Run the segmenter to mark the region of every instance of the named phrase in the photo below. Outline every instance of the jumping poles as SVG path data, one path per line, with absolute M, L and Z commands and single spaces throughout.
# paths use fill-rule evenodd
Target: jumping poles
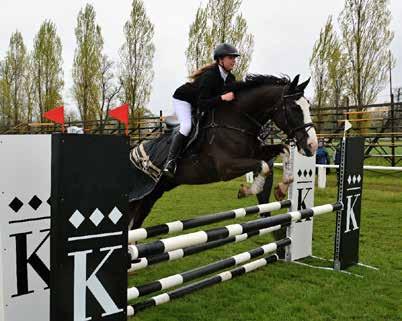
M 360 228 L 360 208 L 363 172 L 359 168 L 362 154 L 358 139 L 348 139 L 344 141 L 339 203 L 314 211 L 309 199 L 313 194 L 310 190 L 314 173 L 307 168 L 292 168 L 301 181 L 290 189 L 298 202 L 292 201 L 291 212 L 257 222 L 234 224 L 213 232 L 204 231 L 197 234 L 201 243 L 193 243 L 187 235 L 182 238 L 189 248 L 177 240 L 157 243 L 158 249 L 170 244 L 166 253 L 152 253 L 134 264 L 127 256 L 127 195 L 130 188 L 127 156 L 128 141 L 121 137 L 80 135 L 62 135 L 12 136 L 0 136 L 0 177 L 1 241 L 2 251 L 0 257 L 1 270 L 0 281 L 2 288 L 0 321 L 25 321 L 27 316 L 44 321 L 52 320 L 59 320 L 62 314 L 64 320 L 126 320 L 127 314 L 133 314 L 146 306 L 160 304 L 206 286 L 222 282 L 272 262 L 278 258 L 270 253 L 274 248 L 286 246 L 287 250 L 286 258 L 292 260 L 312 254 L 309 246 L 303 247 L 292 231 L 301 223 L 312 222 L 312 214 L 338 210 L 335 250 L 335 267 L 344 268 L 358 261 L 358 235 Z M 155 297 L 153 301 L 127 307 L 127 267 L 128 263 L 140 268 L 165 260 L 175 259 L 210 248 L 270 232 L 289 225 L 288 237 L 277 243 L 252 250 L 198 269 L 192 273 L 184 272 L 174 275 L 168 279 L 161 279 L 150 285 L 139 286 L 131 291 L 131 298 L 136 296 L 137 291 L 143 293 L 160 287 L 167 289 L 167 283 L 180 284 L 195 275 L 203 275 L 206 270 L 217 271 L 219 267 L 246 263 L 240 267 Z M 230 211 L 195 219 L 167 223 L 154 230 L 143 229 L 133 237 L 143 239 L 154 233 L 167 234 L 206 223 L 289 206 L 289 201 Z M 254 258 L 257 254 L 269 256 L 247 264 L 245 258 Z M 49 288 L 51 284 L 52 289 L 51 308 L 49 304 Z M 299 233 L 304 239 L 311 239 L 311 234 Z M 50 232 L 52 245 L 50 260 Z

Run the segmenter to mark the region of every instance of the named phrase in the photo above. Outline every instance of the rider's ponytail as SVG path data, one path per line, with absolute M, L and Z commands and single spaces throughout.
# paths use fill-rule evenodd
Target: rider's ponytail
M 190 80 L 194 81 L 197 78 L 206 71 L 216 66 L 216 62 L 214 62 L 203 66 L 197 70 L 195 71 L 189 76 Z

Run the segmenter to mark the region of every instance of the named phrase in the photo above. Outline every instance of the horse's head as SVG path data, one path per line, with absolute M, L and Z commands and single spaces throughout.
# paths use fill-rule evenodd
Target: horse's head
M 291 83 L 284 87 L 280 101 L 276 104 L 273 119 L 278 127 L 287 134 L 288 138 L 295 140 L 300 153 L 306 156 L 313 156 L 316 150 L 318 145 L 316 133 L 312 121 L 310 113 L 310 103 L 304 96 L 304 90 L 307 86 L 310 80 L 310 79 L 298 85 L 299 75 L 297 75 Z

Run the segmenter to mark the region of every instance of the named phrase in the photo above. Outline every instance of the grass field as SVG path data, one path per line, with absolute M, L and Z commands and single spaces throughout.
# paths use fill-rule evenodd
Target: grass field
M 402 321 L 402 173 L 387 174 L 365 171 L 360 238 L 360 262 L 377 267 L 378 271 L 359 266 L 352 267 L 348 270 L 363 277 L 330 271 L 315 269 L 291 263 L 277 262 L 235 279 L 200 291 L 169 303 L 139 313 L 131 320 L 174 321 L 200 320 L 217 321 L 258 320 L 291 321 L 339 320 L 378 321 Z M 158 201 L 145 225 L 147 226 L 255 204 L 255 198 L 239 200 L 236 198 L 238 186 L 245 180 L 239 179 L 224 183 L 219 183 L 203 186 L 182 186 L 166 194 Z M 241 243 L 229 245 L 177 261 L 159 264 L 140 271 L 129 279 L 129 285 L 138 285 L 181 272 L 258 247 L 273 240 L 271 235 L 258 238 L 254 238 Z M 320 257 L 331 259 L 333 254 L 333 239 L 335 227 L 335 214 L 327 214 L 314 219 L 313 254 Z M 337 191 L 335 175 L 331 173 L 328 177 L 326 190 L 316 189 L 315 204 L 333 203 L 336 199 Z M 331 266 L 331 262 L 309 258 L 303 262 L 321 266 Z M 222 226 L 234 222 L 228 221 L 211 226 Z M 281 171 L 275 171 L 276 177 L 281 175 Z M 141 298 L 132 302 L 139 302 L 145 298 Z

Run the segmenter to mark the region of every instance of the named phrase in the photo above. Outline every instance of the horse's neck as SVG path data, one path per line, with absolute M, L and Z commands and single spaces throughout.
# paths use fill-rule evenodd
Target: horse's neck
M 233 103 L 227 104 L 210 112 L 209 115 L 209 123 L 224 124 L 244 129 L 250 132 L 259 132 L 260 128 L 259 125 L 264 125 L 265 122 L 269 120 L 271 113 L 281 96 L 282 88 L 278 86 L 266 86 L 248 90 L 243 92 L 240 92 L 237 98 Z
M 237 108 L 241 113 L 245 113 L 253 117 L 258 118 L 262 121 L 261 117 L 265 117 L 264 121 L 268 121 L 268 116 L 274 111 L 275 105 L 279 102 L 282 92 L 282 87 L 278 86 L 266 86 L 264 87 L 256 88 L 243 93 L 239 97 L 237 104 Z

